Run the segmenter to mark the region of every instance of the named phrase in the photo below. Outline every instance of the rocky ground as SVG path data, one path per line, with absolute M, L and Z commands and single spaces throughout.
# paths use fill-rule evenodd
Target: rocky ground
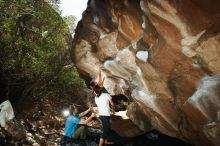
M 93 119 L 92 126 L 88 128 L 88 139 L 84 141 L 75 140 L 66 138 L 63 137 L 64 128 L 65 124 L 65 118 L 63 115 L 63 111 L 68 108 L 71 103 L 76 102 L 82 105 L 87 105 L 80 101 L 74 101 L 70 98 L 68 99 L 54 99 L 50 100 L 46 99 L 32 101 L 32 104 L 25 105 L 19 106 L 19 102 L 14 108 L 16 118 L 11 121 L 7 123 L 7 132 L 2 129 L 0 131 L 0 145 L 3 146 L 97 146 L 101 132 L 100 128 L 100 124 L 97 119 Z M 153 146 L 160 146 L 164 145 L 175 146 L 191 146 L 184 142 L 174 138 L 169 137 L 160 133 L 154 130 L 147 133 L 131 138 L 123 138 L 113 131 L 111 139 L 116 142 L 113 146 L 146 146 L 144 145 Z M 79 109 L 83 110 L 88 107 L 83 106 Z M 113 128 L 119 129 L 120 126 L 124 125 L 118 125 L 119 127 L 115 127 Z M 84 100 L 84 102 L 88 102 Z
M 68 99 L 50 100 L 46 99 L 38 100 L 32 102 L 31 105 L 24 105 L 20 106 L 19 104 L 14 107 L 15 117 L 12 121 L 8 122 L 7 133 L 2 127 L 0 133 L 1 143 L 0 145 L 10 146 L 31 146 L 29 145 L 36 146 L 57 146 L 63 136 L 64 129 L 65 125 L 65 118 L 62 112 L 69 107 L 69 105 L 74 101 L 70 98 Z M 95 123 L 97 122 L 92 122 Z
M 48 145 L 58 145 L 58 141 L 59 142 L 63 132 L 65 118 L 62 115 L 62 107 L 59 106 L 59 104 L 54 103 L 48 100 L 43 100 L 39 101 L 35 101 L 29 108 L 25 110 L 19 111 L 18 107 L 15 108 L 16 118 L 12 121 L 8 122 L 12 125 L 10 132 L 10 133 L 14 133 L 13 129 L 17 129 L 19 131 L 15 131 L 20 134 L 14 135 L 12 139 L 11 136 L 8 136 L 7 141 L 5 145 L 31 145 L 35 146 Z M 22 127 L 24 128 L 17 128 L 19 127 L 23 126 Z

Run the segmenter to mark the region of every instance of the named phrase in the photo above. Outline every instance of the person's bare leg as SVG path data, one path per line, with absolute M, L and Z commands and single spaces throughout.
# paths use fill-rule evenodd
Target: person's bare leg
M 103 146 L 105 139 L 101 138 L 100 137 L 99 146 Z

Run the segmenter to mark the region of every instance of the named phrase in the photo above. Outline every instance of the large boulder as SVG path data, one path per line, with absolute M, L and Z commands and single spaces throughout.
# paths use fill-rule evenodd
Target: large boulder
M 78 24 L 73 42 L 73 46 L 71 50 L 71 56 L 81 74 L 88 83 L 92 79 L 97 81 L 100 67 L 106 78 L 104 84 L 105 88 L 112 94 L 124 94 L 135 102 L 132 108 L 129 108 L 128 115 L 139 118 L 130 118 L 141 129 L 147 131 L 154 128 L 165 134 L 182 139 L 195 144 L 198 146 L 205 145 L 210 146 L 219 145 L 219 125 L 217 113 L 220 109 L 220 20 L 220 0 L 184 0 L 186 1 L 169 0 L 89 0 L 87 8 L 83 14 L 83 18 Z M 211 126 L 212 121 L 216 123 Z M 142 112 L 137 112 L 138 108 Z M 141 124 L 146 122 L 150 124 Z

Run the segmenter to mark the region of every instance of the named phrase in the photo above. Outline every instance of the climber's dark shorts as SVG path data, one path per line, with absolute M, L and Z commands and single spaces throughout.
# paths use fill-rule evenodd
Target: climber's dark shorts
M 102 128 L 103 134 L 100 136 L 105 139 L 106 138 L 109 136 L 110 128 L 110 116 L 99 116 L 100 119 L 102 123 Z

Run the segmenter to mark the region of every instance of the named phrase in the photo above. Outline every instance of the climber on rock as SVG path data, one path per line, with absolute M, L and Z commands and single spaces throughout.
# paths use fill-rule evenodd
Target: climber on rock
M 78 107 L 74 104 L 70 106 L 70 114 L 67 119 L 65 125 L 65 137 L 77 139 L 86 139 L 86 132 L 87 130 L 86 125 L 89 125 L 90 121 L 96 116 L 95 113 L 92 113 L 88 119 L 84 120 L 80 118 L 82 117 L 89 113 L 92 109 L 92 107 L 91 107 L 85 111 L 79 114 L 78 113 Z
M 107 139 L 110 135 L 110 103 L 114 108 L 114 104 L 111 97 L 108 93 L 104 92 L 103 91 L 97 84 L 94 88 L 93 88 L 96 95 L 95 98 L 95 102 L 98 108 L 99 116 L 100 119 L 102 123 L 102 128 L 103 134 L 102 134 L 99 142 L 99 146 L 103 146 L 104 142 L 106 144 L 113 144 L 113 142 L 112 142 Z

